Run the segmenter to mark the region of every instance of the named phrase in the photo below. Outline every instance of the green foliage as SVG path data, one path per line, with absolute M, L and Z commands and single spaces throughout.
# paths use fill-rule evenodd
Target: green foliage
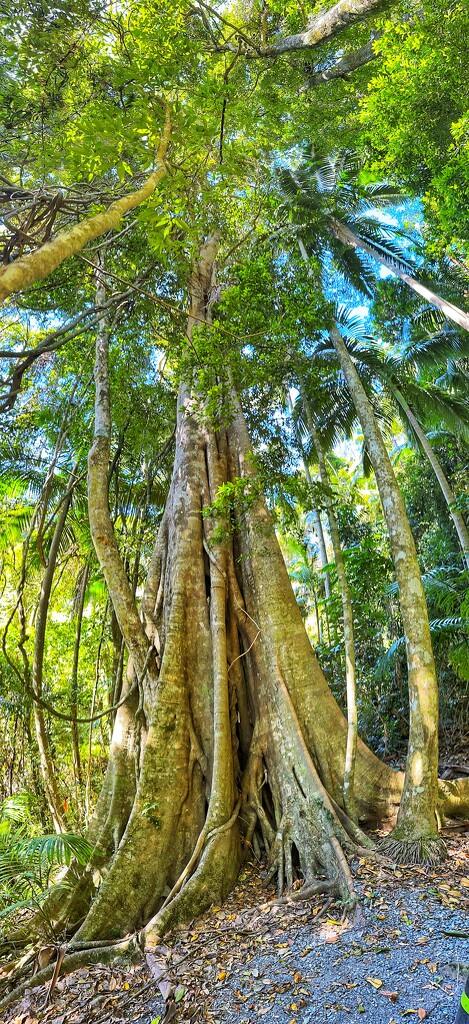
M 468 111 L 467 78 L 469 19 L 467 5 L 462 2 L 445 3 L 440 0 L 427 0 L 403 22 L 394 19 L 386 22 L 384 34 L 376 45 L 380 58 L 362 104 L 362 122 L 373 157 L 373 165 L 379 173 L 391 172 L 418 196 L 423 196 L 426 218 L 434 235 L 437 248 L 455 247 L 467 252 L 469 223 L 468 216 Z
M 41 884 L 71 858 L 86 855 L 72 837 L 51 837 L 36 748 L 28 676 L 32 664 L 35 616 L 51 539 L 73 464 L 80 478 L 68 514 L 52 591 L 44 650 L 44 697 L 52 707 L 71 710 L 78 595 L 85 565 L 88 571 L 76 672 L 76 712 L 84 718 L 111 705 L 128 660 L 89 537 L 85 478 L 93 421 L 93 355 L 96 327 L 94 262 L 99 251 L 106 257 L 106 297 L 110 304 L 112 433 L 109 502 L 117 540 L 134 592 L 140 596 L 171 479 L 178 383 L 184 382 L 198 421 L 216 429 L 230 428 L 233 385 L 245 410 L 254 449 L 252 479 L 225 483 L 203 515 L 212 542 L 230 538 L 265 488 L 305 622 L 336 694 L 344 702 L 343 626 L 335 567 L 321 571 L 312 509 L 324 516 L 324 490 L 317 482 L 314 445 L 309 444 L 301 400 L 295 414 L 303 443 L 299 446 L 285 410 L 285 390 L 305 388 L 328 462 L 355 614 L 361 729 L 379 751 L 405 739 L 406 685 L 399 616 L 381 510 L 372 473 L 363 474 L 366 458 L 355 412 L 325 333 L 336 316 L 394 455 L 427 584 L 443 705 L 460 715 L 456 686 L 467 678 L 466 597 L 458 581 L 454 603 L 443 606 L 429 575 L 459 557 L 447 510 L 420 453 L 406 446 L 396 390 L 407 398 L 432 438 L 466 516 L 467 436 L 467 337 L 449 329 L 392 281 L 378 279 L 375 262 L 350 250 L 332 230 L 334 217 L 349 225 L 393 264 L 421 266 L 422 234 L 413 225 L 421 210 L 407 207 L 402 188 L 424 202 L 423 230 L 432 257 L 448 251 L 455 276 L 443 262 L 425 268 L 432 278 L 442 273 L 445 294 L 467 288 L 467 11 L 464 3 L 429 0 L 380 20 L 379 59 L 348 78 L 303 92 L 306 77 L 368 41 L 370 24 L 361 22 L 307 56 L 291 54 L 273 62 L 246 59 L 233 29 L 207 11 L 205 18 L 171 0 L 104 7 L 93 0 L 60 0 L 52 6 L 22 1 L 0 12 L 5 39 L 0 126 L 2 184 L 16 196 L 3 198 L 5 263 L 137 187 L 154 165 L 167 100 L 172 124 L 167 176 L 158 191 L 115 231 L 13 302 L 6 312 L 1 344 L 0 519 L 1 632 L 0 689 L 2 795 L 26 788 L 36 795 L 26 819 L 16 818 L 14 801 L 4 806 L 2 826 L 17 873 L 7 878 L 19 899 L 40 898 Z M 70 756 L 70 726 L 46 713 L 46 726 L 54 754 L 59 790 L 72 830 L 84 822 L 86 790 L 91 801 L 100 789 L 110 738 L 110 718 L 77 727 L 80 772 Z M 190 346 L 186 342 L 186 287 L 200 242 L 216 229 L 221 234 L 216 290 L 205 296 L 214 324 L 196 326 Z M 275 0 L 264 12 L 270 39 L 304 28 L 305 10 L 294 0 Z M 224 4 L 222 15 L 259 41 L 263 25 L 262 5 Z M 373 327 L 358 320 L 356 288 L 373 300 Z M 17 380 L 22 358 L 63 328 L 63 333 L 32 359 Z M 334 309 L 324 292 L 341 294 L 346 309 Z M 298 235 L 308 248 L 307 265 L 297 247 Z M 46 217 L 27 221 L 47 200 Z M 302 469 L 303 453 L 314 478 L 309 484 Z M 385 673 L 375 671 L 379 657 L 387 657 Z M 333 593 L 326 601 L 325 578 Z
M 3 801 L 0 807 L 0 919 L 7 919 L 21 911 L 40 906 L 53 882 L 57 879 L 58 870 L 74 862 L 85 866 L 91 856 L 92 848 L 87 840 L 81 836 L 73 834 L 32 835 L 28 833 L 32 825 L 30 809 L 31 800 L 28 794 L 20 793 Z
M 211 534 L 211 539 L 216 543 L 221 542 L 229 536 L 239 525 L 243 515 L 248 511 L 257 500 L 263 489 L 262 478 L 258 475 L 253 479 L 239 477 L 232 481 L 228 481 L 220 486 L 212 503 L 201 511 L 203 517 L 213 521 L 215 525 Z

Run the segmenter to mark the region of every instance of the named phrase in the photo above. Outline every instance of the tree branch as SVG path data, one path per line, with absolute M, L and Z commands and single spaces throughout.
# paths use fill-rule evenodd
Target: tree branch
M 107 210 L 86 219 L 69 229 L 58 234 L 57 237 L 10 264 L 0 269 L 0 300 L 4 300 L 11 294 L 23 290 L 38 281 L 45 278 L 68 258 L 80 252 L 87 243 L 114 229 L 121 221 L 126 213 L 138 206 L 152 195 L 160 181 L 164 178 L 167 172 L 166 155 L 171 130 L 170 111 L 166 104 L 166 120 L 156 158 L 156 168 L 147 179 L 141 188 L 128 195 L 113 202 Z
M 333 7 L 312 17 L 307 26 L 302 32 L 279 39 L 271 44 L 254 46 L 249 41 L 251 48 L 244 52 L 244 56 L 250 59 L 274 57 L 289 53 L 312 49 L 319 46 L 333 38 L 350 27 L 368 18 L 385 6 L 392 4 L 395 0 L 340 0 Z M 232 44 L 226 42 L 217 47 L 217 52 L 235 52 L 237 48 Z M 237 37 L 247 45 L 246 37 L 237 29 Z
M 374 49 L 374 41 L 379 38 L 382 33 L 378 33 L 362 47 L 355 51 L 346 55 L 335 64 L 321 71 L 317 71 L 312 74 L 304 85 L 299 90 L 301 94 L 318 85 L 339 78 L 344 78 L 354 71 L 370 62 L 378 57 L 378 53 Z

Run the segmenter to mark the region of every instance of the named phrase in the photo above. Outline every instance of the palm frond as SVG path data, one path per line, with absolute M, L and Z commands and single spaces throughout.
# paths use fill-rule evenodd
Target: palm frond
M 12 844 L 10 852 L 12 857 L 16 857 L 23 863 L 36 863 L 42 859 L 49 866 L 61 864 L 68 865 L 74 857 L 80 865 L 86 865 L 92 853 L 92 846 L 84 837 L 66 833 L 61 834 L 52 834 L 26 838 Z
M 407 198 L 400 188 L 392 183 L 387 181 L 371 183 L 363 187 L 363 194 L 369 206 L 378 209 L 387 209 L 391 207 L 395 207 L 403 204 Z
M 418 370 L 431 369 L 443 366 L 448 359 L 469 359 L 469 334 L 465 332 L 447 327 L 429 337 L 410 344 L 395 356 L 396 361 L 402 361 L 406 363 L 413 363 Z

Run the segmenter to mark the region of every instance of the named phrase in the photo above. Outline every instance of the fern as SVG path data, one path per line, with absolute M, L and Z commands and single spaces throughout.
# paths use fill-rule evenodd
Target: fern
M 63 885 L 63 880 L 55 881 L 58 869 L 70 865 L 73 860 L 84 867 L 91 857 L 92 847 L 85 837 L 67 833 L 36 836 L 28 835 L 28 822 L 30 810 L 30 799 L 28 794 L 19 794 L 5 800 L 0 808 L 0 918 L 9 917 L 21 911 L 40 905 L 49 893 L 51 884 L 55 882 L 54 888 Z

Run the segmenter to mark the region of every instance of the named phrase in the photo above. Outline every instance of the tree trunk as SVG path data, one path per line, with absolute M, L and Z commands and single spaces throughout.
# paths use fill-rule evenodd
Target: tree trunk
M 330 492 L 330 482 L 321 441 L 315 426 L 307 397 L 303 392 L 302 397 L 307 425 L 317 453 L 320 478 L 324 491 L 324 500 L 326 507 L 342 605 L 346 672 L 347 720 L 348 724 L 345 762 L 343 795 L 344 807 L 351 820 L 357 822 L 357 815 L 354 798 L 354 778 L 358 733 L 358 718 L 356 694 L 356 672 L 353 613 L 350 589 L 348 583 L 338 525 Z
M 55 830 L 59 833 L 66 831 L 64 813 L 55 775 L 49 737 L 46 726 L 43 709 L 39 702 L 42 696 L 44 649 L 50 597 L 59 549 L 75 484 L 76 466 L 72 472 L 54 530 L 48 555 L 47 564 L 43 577 L 35 626 L 33 661 L 32 666 L 32 688 L 34 695 L 34 718 L 41 770 L 45 793 Z
M 78 605 L 76 611 L 76 627 L 70 689 L 70 714 L 72 718 L 71 728 L 73 765 L 77 795 L 82 782 L 77 715 L 78 685 L 78 671 L 81 636 L 86 591 L 89 575 L 89 564 L 86 563 L 80 575 L 78 589 Z
M 466 566 L 469 570 L 469 532 L 463 516 L 455 506 L 455 497 L 439 460 L 422 427 L 401 392 L 393 387 L 393 393 L 403 412 L 419 441 L 431 465 L 449 509 L 463 554 Z
M 438 309 L 449 319 L 467 331 L 469 331 L 469 314 L 440 296 L 422 284 L 398 266 L 391 258 L 387 258 L 371 245 L 355 233 L 346 225 L 335 218 L 331 218 L 331 227 L 336 237 L 342 242 L 356 249 L 360 249 L 367 253 L 383 266 L 405 283 L 416 293 Z
M 311 512 L 313 520 L 314 528 L 318 541 L 318 549 L 321 569 L 325 570 L 329 564 L 328 560 L 324 534 L 319 510 L 316 507 L 312 507 Z M 303 447 L 300 435 L 293 417 L 293 405 L 290 394 L 288 393 L 287 399 L 297 441 L 300 448 L 306 480 L 309 485 L 313 484 L 309 467 Z M 324 589 L 326 600 L 330 600 L 331 594 L 330 580 L 327 572 L 323 572 Z
M 436 813 L 438 776 L 438 688 L 433 656 L 426 603 L 415 546 L 401 493 L 382 436 L 363 386 L 338 329 L 334 326 L 329 333 L 361 423 L 366 445 L 374 471 L 387 525 L 399 588 L 399 599 L 406 641 L 410 714 L 408 750 L 404 786 L 396 827 L 386 847 L 394 858 L 433 862 L 444 854 L 444 844 L 439 840 Z

